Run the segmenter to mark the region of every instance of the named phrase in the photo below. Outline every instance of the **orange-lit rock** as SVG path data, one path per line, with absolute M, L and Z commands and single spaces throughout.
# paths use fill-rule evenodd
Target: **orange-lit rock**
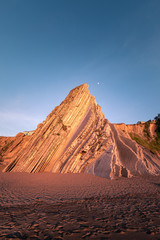
M 100 106 L 96 102 L 94 97 L 90 95 L 87 84 L 84 84 L 72 90 L 63 102 L 50 113 L 44 122 L 38 125 L 35 131 L 20 133 L 14 138 L 8 138 L 0 137 L 1 150 L 0 151 L 3 171 L 22 172 L 56 172 L 63 173 L 74 172 L 72 173 L 86 172 L 103 177 L 110 178 L 117 176 L 124 176 L 128 177 L 140 174 L 151 174 L 156 175 L 160 174 L 160 160 L 158 156 L 143 148 L 130 138 L 126 125 L 114 125 L 105 119 Z M 143 135 L 143 127 L 137 126 L 131 127 L 130 131 L 136 132 Z M 155 130 L 153 126 L 151 130 L 153 136 Z

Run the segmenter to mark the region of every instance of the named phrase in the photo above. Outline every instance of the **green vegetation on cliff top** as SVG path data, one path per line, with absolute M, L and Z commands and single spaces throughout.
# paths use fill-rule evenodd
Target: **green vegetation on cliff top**
M 160 138 L 158 139 L 157 139 L 150 141 L 147 140 L 142 138 L 137 134 L 133 133 L 129 133 L 130 137 L 134 140 L 139 144 L 149 150 L 153 153 L 156 154 L 157 152 L 160 153 Z
M 145 127 L 144 131 L 146 139 L 145 139 L 141 137 L 137 134 L 133 133 L 129 133 L 130 137 L 134 140 L 139 144 L 149 150 L 153 153 L 155 154 L 160 153 L 160 120 L 159 115 L 155 117 L 157 127 L 156 130 L 157 138 L 156 136 L 154 140 L 152 139 L 151 139 L 149 131 L 149 126 L 151 122 L 150 120 L 145 123 Z

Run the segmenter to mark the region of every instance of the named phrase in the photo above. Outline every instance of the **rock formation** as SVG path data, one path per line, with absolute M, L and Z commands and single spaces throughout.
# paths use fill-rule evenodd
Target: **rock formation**
M 63 102 L 50 113 L 44 122 L 38 125 L 35 131 L 19 133 L 16 137 L 9 138 L 5 137 L 0 137 L 0 148 L 1 168 L 3 172 L 11 171 L 14 172 L 56 172 L 63 173 L 74 172 L 72 173 L 86 172 L 103 177 L 110 178 L 117 176 L 121 176 L 130 177 L 136 175 L 151 174 L 156 175 L 160 175 L 160 158 L 157 152 L 153 153 L 139 144 L 130 137 L 129 133 L 136 131 L 130 129 L 125 125 L 121 125 L 111 124 L 104 116 L 100 107 L 96 102 L 94 97 L 90 95 L 87 84 L 84 84 L 72 90 Z M 152 127 L 152 134 L 154 134 L 154 127 Z

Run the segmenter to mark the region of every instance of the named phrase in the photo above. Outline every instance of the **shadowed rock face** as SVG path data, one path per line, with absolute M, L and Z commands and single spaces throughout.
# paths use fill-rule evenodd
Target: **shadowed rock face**
M 84 84 L 72 90 L 63 102 L 51 112 L 43 123 L 39 124 L 36 130 L 28 133 L 19 133 L 15 138 L 9 138 L 1 137 L 0 140 L 1 149 L 0 151 L 3 171 L 22 172 L 56 172 L 63 173 L 74 172 L 72 173 L 86 172 L 103 177 L 110 178 L 117 176 L 122 176 L 129 177 L 133 175 L 150 174 L 156 175 L 160 174 L 160 160 L 158 156 L 146 150 L 131 139 L 129 135 L 105 119 L 100 107 L 96 102 L 94 97 L 90 95 L 87 84 Z

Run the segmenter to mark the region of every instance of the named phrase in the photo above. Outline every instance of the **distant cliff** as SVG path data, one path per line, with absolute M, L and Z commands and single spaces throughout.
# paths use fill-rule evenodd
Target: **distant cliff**
M 136 175 L 142 175 L 147 174 L 160 175 L 160 163 L 159 150 L 153 151 L 136 141 L 135 136 L 145 139 L 145 125 L 139 125 L 111 124 L 104 116 L 102 112 L 101 107 L 97 104 L 95 99 L 89 92 L 87 83 L 72 90 L 63 102 L 50 113 L 44 122 L 38 125 L 35 131 L 20 133 L 16 136 L 11 138 L 0 137 L 0 152 L 1 168 L 3 172 L 11 171 L 14 172 L 56 172 L 63 173 L 74 172 L 72 173 L 86 172 L 103 177 L 112 178 L 119 176 L 130 177 Z M 149 127 L 150 140 L 156 137 L 155 128 L 155 124 L 150 124 Z

